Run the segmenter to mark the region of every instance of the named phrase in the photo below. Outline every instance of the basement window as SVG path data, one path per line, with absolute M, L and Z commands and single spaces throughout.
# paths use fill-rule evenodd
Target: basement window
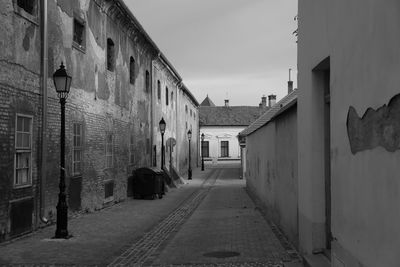
M 115 47 L 114 43 L 111 38 L 108 38 L 107 41 L 107 70 L 112 71 L 114 71 L 115 65 Z
M 73 47 L 77 48 L 82 51 L 86 50 L 85 49 L 85 24 L 84 20 L 80 19 L 75 17 L 73 20 Z

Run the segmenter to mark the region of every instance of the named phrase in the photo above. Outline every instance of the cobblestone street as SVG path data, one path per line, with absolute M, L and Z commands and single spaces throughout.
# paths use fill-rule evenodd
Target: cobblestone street
M 285 241 L 274 226 L 270 225 L 248 195 L 245 188 L 245 181 L 239 179 L 239 170 L 236 165 L 230 165 L 219 168 L 211 168 L 203 172 L 195 170 L 194 179 L 177 189 L 170 190 L 162 200 L 128 200 L 114 207 L 91 214 L 72 219 L 70 225 L 75 237 L 62 241 L 52 241 L 50 238 L 55 227 L 48 227 L 27 237 L 0 246 L 0 265 L 5 266 L 13 265 L 32 266 L 66 265 L 73 266 L 193 266 L 301 266 L 300 259 L 291 246 L 285 245 Z

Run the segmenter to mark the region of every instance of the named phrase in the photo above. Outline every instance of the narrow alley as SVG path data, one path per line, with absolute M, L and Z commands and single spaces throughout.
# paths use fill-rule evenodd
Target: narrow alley
M 66 240 L 50 239 L 55 227 L 49 227 L 10 243 L 0 244 L 0 265 L 20 264 L 29 266 L 42 265 L 151 266 L 302 266 L 298 255 L 278 232 L 276 227 L 269 224 L 261 209 L 256 205 L 246 192 L 245 180 L 239 179 L 239 165 L 227 165 L 222 167 L 206 169 L 206 171 L 194 170 L 193 180 L 177 189 L 171 189 L 162 200 L 129 200 L 96 213 L 84 215 L 71 220 L 70 225 L 73 238 Z

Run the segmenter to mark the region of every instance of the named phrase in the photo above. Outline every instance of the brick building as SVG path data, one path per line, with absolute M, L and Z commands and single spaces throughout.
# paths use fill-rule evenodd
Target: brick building
M 0 40 L 0 128 L 0 241 L 26 233 L 38 227 L 42 221 L 54 221 L 58 192 L 59 175 L 60 105 L 52 81 L 52 75 L 62 61 L 73 80 L 66 106 L 66 168 L 68 201 L 70 210 L 92 211 L 123 200 L 127 197 L 127 178 L 133 169 L 144 166 L 160 165 L 161 138 L 157 127 L 162 116 L 167 122 L 166 139 L 175 140 L 175 146 L 166 159 L 173 158 L 172 165 L 176 167 L 178 173 L 183 174 L 187 168 L 185 162 L 187 142 L 185 125 L 190 124 L 194 133 L 198 133 L 197 101 L 184 85 L 180 76 L 121 0 L 93 0 L 79 1 L 35 0 L 31 1 L 7 0 L 0 2 L 1 15 Z M 194 116 L 181 116 L 184 108 L 193 110 Z M 198 154 L 197 138 L 193 138 L 193 155 Z

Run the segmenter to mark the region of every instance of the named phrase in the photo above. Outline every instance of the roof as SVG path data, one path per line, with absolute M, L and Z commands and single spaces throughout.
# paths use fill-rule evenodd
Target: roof
M 180 87 L 188 96 L 193 102 L 197 108 L 199 105 L 199 104 L 195 97 L 192 94 L 187 88 L 185 84 L 182 82 L 181 81 Z
M 201 106 L 199 108 L 199 118 L 200 126 L 248 126 L 257 119 L 260 115 L 261 108 L 253 106 Z
M 200 105 L 201 106 L 210 106 L 215 107 L 215 105 L 212 101 L 208 96 L 208 94 L 206 97 Z
M 273 106 L 245 129 L 239 133 L 239 136 L 245 136 L 249 135 L 265 125 L 292 106 L 297 103 L 297 89 L 295 89 L 289 94 L 284 97 Z

